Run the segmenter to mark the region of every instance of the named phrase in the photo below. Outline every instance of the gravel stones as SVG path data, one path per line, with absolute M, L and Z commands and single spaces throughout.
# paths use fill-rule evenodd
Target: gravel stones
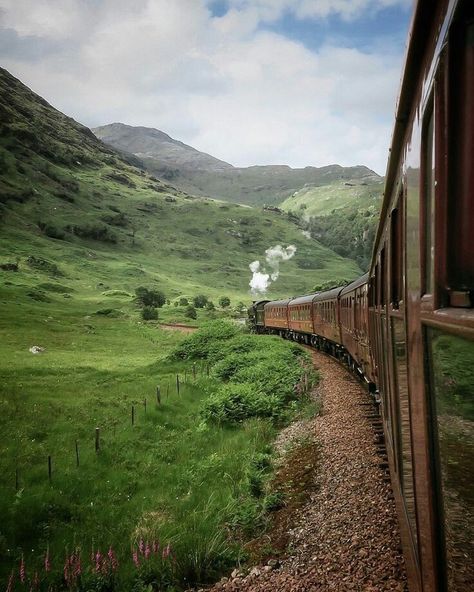
M 212 588 L 213 592 L 299 592 L 352 591 L 377 592 L 388 591 L 405 592 L 407 588 L 405 572 L 392 493 L 375 447 L 373 430 L 367 417 L 367 396 L 361 384 L 336 361 L 318 352 L 312 352 L 313 361 L 323 377 L 316 394 L 321 398 L 323 407 L 320 415 L 311 421 L 297 423 L 283 431 L 277 442 L 277 448 L 282 451 L 293 441 L 303 438 L 316 440 L 318 446 L 317 461 L 312 463 L 310 476 L 314 484 L 305 503 L 295 507 L 287 533 L 288 542 L 286 555 L 279 560 L 271 560 L 252 568 L 246 577 L 234 571 L 230 579 L 224 578 Z M 285 457 L 292 457 L 283 453 L 280 470 L 285 464 Z

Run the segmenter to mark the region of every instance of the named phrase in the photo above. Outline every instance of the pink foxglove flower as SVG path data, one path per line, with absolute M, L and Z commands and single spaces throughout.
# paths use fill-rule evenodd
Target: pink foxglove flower
M 12 570 L 9 577 L 7 586 L 6 591 L 7 592 L 12 592 L 13 588 L 14 578 L 14 571 Z
M 138 569 L 140 566 L 140 562 L 139 560 L 137 551 L 135 549 L 132 554 L 132 558 L 133 562 Z
M 113 572 L 117 571 L 118 567 L 118 561 L 116 556 L 112 547 L 110 547 L 108 551 L 108 556 L 109 562 L 111 569 Z
M 102 555 L 99 549 L 96 553 L 95 556 L 95 572 L 98 573 L 100 572 L 102 563 Z
M 153 540 L 152 545 L 152 550 L 155 555 L 158 551 L 160 547 L 159 541 L 155 540 Z
M 148 541 L 147 541 L 145 545 L 144 554 L 145 558 L 148 559 L 150 557 L 151 553 L 151 549 L 149 544 Z
M 26 572 L 25 567 L 24 556 L 22 555 L 20 563 L 19 572 L 20 580 L 22 584 L 25 583 L 26 577 Z
M 48 546 L 44 559 L 44 568 L 45 572 L 50 572 L 51 570 L 51 564 L 50 559 L 49 546 Z
M 162 554 L 162 558 L 165 559 L 169 558 L 171 552 L 171 548 L 169 542 L 166 547 L 163 550 Z
M 139 542 L 138 547 L 141 555 L 142 554 L 143 556 L 144 550 L 144 543 L 143 539 L 140 539 Z

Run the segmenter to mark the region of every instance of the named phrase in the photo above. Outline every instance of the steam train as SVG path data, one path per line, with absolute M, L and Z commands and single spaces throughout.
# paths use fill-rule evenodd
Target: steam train
M 248 313 L 256 331 L 277 334 L 322 349 L 346 361 L 363 378 L 379 404 L 411 592 L 466 592 L 474 590 L 474 113 L 474 2 L 470 0 L 421 0 L 415 3 L 387 170 L 383 204 L 369 272 L 347 286 L 285 300 L 255 302 Z

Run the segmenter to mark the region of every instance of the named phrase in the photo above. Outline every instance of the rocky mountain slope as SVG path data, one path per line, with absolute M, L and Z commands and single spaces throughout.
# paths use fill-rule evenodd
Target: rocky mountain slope
M 318 187 L 341 181 L 370 181 L 380 179 L 377 174 L 364 166 L 344 167 L 334 165 L 296 169 L 283 165 L 254 166 L 245 168 L 234 167 L 177 141 L 160 131 L 152 128 L 134 127 L 116 123 L 93 129 L 97 136 L 111 146 L 132 154 L 139 158 L 150 173 L 166 181 L 171 182 L 182 190 L 197 195 L 213 197 L 229 201 L 251 205 L 278 204 L 306 186 Z

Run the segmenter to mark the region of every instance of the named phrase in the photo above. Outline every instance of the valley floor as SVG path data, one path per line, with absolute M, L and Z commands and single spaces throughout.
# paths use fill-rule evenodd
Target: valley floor
M 393 497 L 374 444 L 373 430 L 367 417 L 367 397 L 361 385 L 342 367 L 334 360 L 318 352 L 312 352 L 315 367 L 320 371 L 322 379 L 315 394 L 322 402 L 322 411 L 319 416 L 305 423 L 291 426 L 282 433 L 280 443 L 299 442 L 302 456 L 295 455 L 295 449 L 284 455 L 279 473 L 285 475 L 298 497 L 298 489 L 301 484 L 310 492 L 303 503 L 290 504 L 290 511 L 285 514 L 276 513 L 273 529 L 266 535 L 266 546 L 278 557 L 282 541 L 284 545 L 283 556 L 269 560 L 260 540 L 261 563 L 247 574 L 235 570 L 230 578 L 225 578 L 212 588 L 212 592 L 295 592 L 363 590 L 367 592 L 397 591 L 402 592 L 407 590 L 404 562 L 400 550 L 400 542 Z

